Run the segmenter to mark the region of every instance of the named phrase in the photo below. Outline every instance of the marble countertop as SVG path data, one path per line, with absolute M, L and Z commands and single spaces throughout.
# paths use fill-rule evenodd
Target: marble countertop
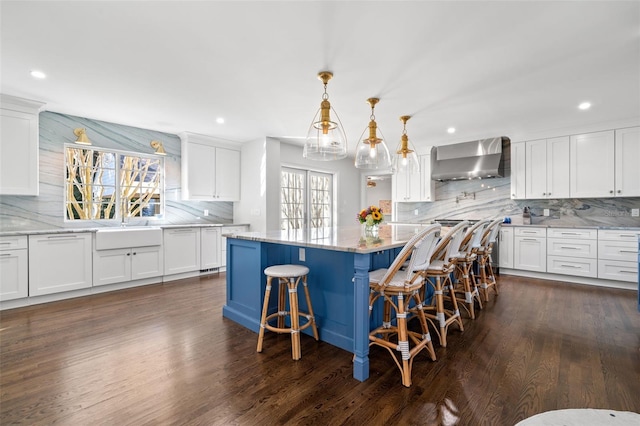
M 363 228 L 359 226 L 340 227 L 315 229 L 310 231 L 299 230 L 287 231 L 245 232 L 230 234 L 222 234 L 228 237 L 245 240 L 273 243 L 348 252 L 361 253 L 370 253 L 403 246 L 409 239 L 428 224 L 412 224 L 408 225 L 398 224 L 380 225 L 378 238 L 363 238 Z
M 5 236 L 34 235 L 51 234 L 79 233 L 90 232 L 96 232 L 101 230 L 128 229 L 155 228 L 168 229 L 179 228 L 202 227 L 218 227 L 237 226 L 250 225 L 241 223 L 227 224 L 201 223 L 199 224 L 160 224 L 156 225 L 152 224 L 146 225 L 129 225 L 122 227 L 118 226 L 102 227 L 70 228 L 60 228 L 36 230 L 12 231 L 6 231 L 0 232 L 0 237 Z

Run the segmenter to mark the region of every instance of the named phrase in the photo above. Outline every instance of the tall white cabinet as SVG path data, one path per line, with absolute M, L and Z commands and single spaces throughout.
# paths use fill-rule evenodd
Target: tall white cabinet
M 615 131 L 615 196 L 634 197 L 640 196 L 640 127 L 633 127 L 631 128 L 619 129 Z
M 427 202 L 434 201 L 435 187 L 435 183 L 431 178 L 431 154 L 419 155 L 420 169 L 419 173 L 397 173 L 392 176 L 392 198 L 393 202 Z
M 44 104 L 39 102 L 4 95 L 0 95 L 0 195 L 38 195 L 39 191 L 39 112 Z
M 615 193 L 615 144 L 614 131 L 605 131 L 571 136 L 570 143 L 570 196 L 576 198 L 613 197 Z
M 223 146 L 216 140 L 206 136 L 187 133 L 181 135 L 182 183 L 182 199 L 195 200 L 224 201 L 240 201 L 240 151 Z

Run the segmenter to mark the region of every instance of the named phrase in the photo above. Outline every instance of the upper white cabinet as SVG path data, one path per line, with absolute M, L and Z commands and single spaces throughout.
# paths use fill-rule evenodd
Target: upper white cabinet
M 422 182 L 421 191 L 421 197 L 422 201 L 435 201 L 435 182 L 431 179 L 432 171 L 431 154 L 420 156 L 420 162 Z
M 196 200 L 223 201 L 240 201 L 240 151 L 220 146 L 216 140 L 205 136 L 185 133 L 181 135 L 182 143 L 181 153 L 182 157 L 182 193 L 183 199 Z
M 392 176 L 392 198 L 394 202 L 419 202 L 432 201 L 435 193 L 435 184 L 431 178 L 431 155 L 428 154 L 419 156 L 420 166 L 420 172 L 411 174 L 409 173 L 397 173 Z
M 569 198 L 570 194 L 569 175 L 570 145 L 570 138 L 567 136 L 550 139 L 546 139 L 526 142 L 525 179 L 526 185 L 525 198 L 530 199 L 559 198 Z
M 635 197 L 640 196 L 640 127 L 635 127 L 631 128 L 621 129 L 615 131 L 615 196 L 630 197 Z
M 614 131 L 605 131 L 571 136 L 570 143 L 570 197 L 577 198 L 613 197 L 615 193 L 615 144 Z
M 421 201 L 421 177 L 420 173 L 397 173 L 392 176 L 393 190 L 393 200 L 396 202 L 417 202 Z
M 39 195 L 39 156 L 38 152 L 39 142 L 39 112 L 44 103 L 4 95 L 0 95 L 0 195 Z
M 512 163 L 511 168 L 511 199 L 524 199 L 526 196 L 526 143 L 511 143 L 511 159 Z

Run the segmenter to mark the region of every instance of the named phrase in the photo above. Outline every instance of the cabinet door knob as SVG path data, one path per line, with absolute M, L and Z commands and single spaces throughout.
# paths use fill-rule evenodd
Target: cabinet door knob
M 548 194 L 547 192 L 547 196 L 550 196 L 551 195 L 550 191 Z
M 133 252 L 133 255 L 136 255 L 136 252 Z
M 131 254 L 132 253 L 127 253 L 127 256 L 130 256 Z
M 610 194 L 613 194 L 615 192 L 612 190 L 611 189 Z
M 542 195 L 545 196 L 547 194 L 543 192 Z
M 621 190 L 619 190 L 616 192 L 620 194 L 621 192 Z

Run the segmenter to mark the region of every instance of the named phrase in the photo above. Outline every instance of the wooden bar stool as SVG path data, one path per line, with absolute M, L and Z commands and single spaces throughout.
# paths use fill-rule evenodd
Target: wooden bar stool
M 434 291 L 432 305 L 423 307 L 427 319 L 434 327 L 441 346 L 446 348 L 447 342 L 447 333 L 450 323 L 456 323 L 462 332 L 464 329 L 450 275 L 455 269 L 455 259 L 459 254 L 460 245 L 465 234 L 465 230 L 469 225 L 469 221 L 464 221 L 452 228 L 443 236 L 436 247 L 428 268 L 422 272 L 428 284 L 432 286 Z M 452 309 L 444 309 L 444 288 L 448 288 L 452 305 Z
M 479 275 L 480 284 L 479 286 L 484 295 L 485 302 L 489 302 L 489 289 L 491 288 L 498 294 L 497 282 L 495 276 L 491 263 L 491 255 L 493 250 L 493 246 L 495 242 L 502 223 L 502 219 L 496 219 L 489 224 L 485 230 L 481 244 L 481 245 L 477 251 L 477 259 L 480 276 Z
M 265 329 L 278 333 L 290 333 L 292 342 L 292 359 L 297 360 L 301 359 L 300 338 L 300 331 L 312 326 L 315 339 L 319 340 L 318 334 L 307 284 L 308 267 L 301 265 L 286 264 L 267 267 L 263 272 L 267 277 L 267 281 L 257 347 L 257 352 L 262 352 L 262 348 Z M 267 316 L 271 291 L 271 283 L 273 278 L 278 278 L 278 311 Z M 297 288 L 302 279 L 309 314 L 299 311 Z M 289 311 L 286 310 L 286 290 L 289 294 Z M 270 325 L 268 321 L 277 317 L 277 326 Z M 286 326 L 285 320 L 288 316 L 291 326 Z M 306 323 L 300 325 L 300 317 L 306 319 Z
M 478 222 L 468 228 L 465 236 L 462 241 L 459 254 L 455 259 L 456 268 L 455 273 L 457 287 L 454 292 L 458 301 L 462 303 L 461 306 L 466 309 L 471 319 L 475 319 L 475 301 L 482 310 L 482 304 L 478 288 L 475 279 L 471 279 L 473 265 L 477 258 L 477 252 L 480 247 L 485 228 L 490 223 L 489 219 Z

